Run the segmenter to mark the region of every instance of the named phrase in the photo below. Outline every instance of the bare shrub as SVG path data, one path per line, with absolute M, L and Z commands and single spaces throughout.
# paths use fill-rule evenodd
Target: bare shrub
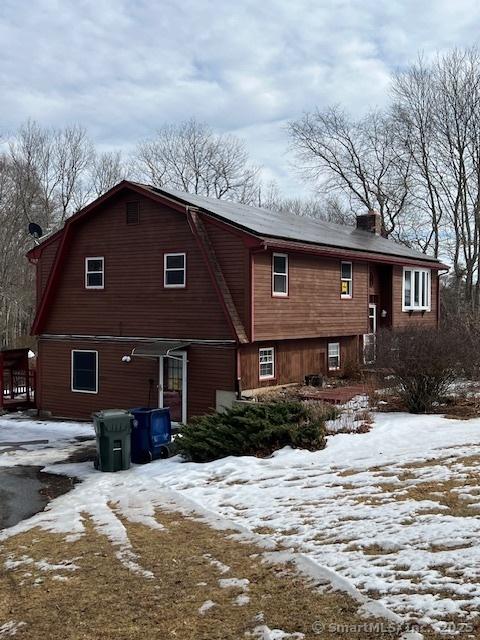
M 380 332 L 377 337 L 377 352 L 376 369 L 390 371 L 401 398 L 411 413 L 427 413 L 447 395 L 450 385 L 459 377 L 465 375 L 465 371 L 478 363 L 478 348 L 471 339 L 452 327 L 436 329 L 417 326 L 408 330 Z

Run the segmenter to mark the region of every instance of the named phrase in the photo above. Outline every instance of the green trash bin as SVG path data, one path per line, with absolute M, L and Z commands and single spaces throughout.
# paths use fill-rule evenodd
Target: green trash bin
M 93 415 L 97 444 L 97 461 L 95 466 L 102 471 L 107 472 L 112 472 L 129 469 L 130 467 L 130 452 L 131 432 L 133 416 L 127 410 L 113 409 L 98 412 Z

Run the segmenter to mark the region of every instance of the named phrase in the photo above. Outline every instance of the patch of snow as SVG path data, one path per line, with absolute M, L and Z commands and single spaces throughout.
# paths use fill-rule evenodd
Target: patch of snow
M 261 625 L 254 628 L 253 632 L 246 632 L 244 637 L 249 637 L 254 638 L 258 640 L 285 640 L 289 639 L 296 640 L 301 640 L 305 638 L 305 634 L 297 632 L 290 633 L 277 629 L 271 629 L 266 625 Z
M 56 571 L 61 570 L 74 571 L 80 568 L 78 565 L 74 564 L 73 560 L 65 560 L 60 563 L 53 564 L 48 562 L 47 560 L 34 561 L 31 557 L 24 555 L 16 560 L 10 556 L 4 563 L 5 569 L 15 569 L 23 565 L 29 565 L 33 566 L 39 570 L 44 572 L 49 571 Z M 25 576 L 33 575 L 29 572 L 24 574 Z
M 216 606 L 216 603 L 210 600 L 206 600 L 201 606 L 198 610 L 199 614 L 203 615 L 209 610 L 213 607 Z
M 41 466 L 55 463 L 64 459 L 84 444 L 75 438 L 95 438 L 93 425 L 88 423 L 53 421 L 27 419 L 21 414 L 9 414 L 0 417 L 0 467 L 10 467 L 18 465 L 24 465 Z
M 208 560 L 210 564 L 216 568 L 221 574 L 224 574 L 230 571 L 230 567 L 226 565 L 218 560 L 214 558 L 209 554 L 204 554 L 204 558 Z
M 0 637 L 8 637 L 15 636 L 18 630 L 27 624 L 25 622 L 9 621 L 0 626 Z
M 250 601 L 250 597 L 243 593 L 237 596 L 234 600 L 234 604 L 238 606 L 243 606 L 249 603 Z
M 220 588 L 240 588 L 244 590 L 244 591 L 248 591 L 249 587 L 248 586 L 250 583 L 248 579 L 228 578 L 223 579 L 219 579 L 218 581 Z

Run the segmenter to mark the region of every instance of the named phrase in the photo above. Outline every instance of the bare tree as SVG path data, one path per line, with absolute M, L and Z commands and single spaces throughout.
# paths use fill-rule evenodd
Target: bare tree
M 84 181 L 85 173 L 92 164 L 94 156 L 93 146 L 84 128 L 78 125 L 73 125 L 54 132 L 52 138 L 52 151 L 54 168 L 57 180 L 57 194 L 60 206 L 60 219 L 62 223 L 68 217 L 72 209 L 77 210 L 86 205 L 89 199 L 89 189 L 85 188 Z
M 244 144 L 234 136 L 214 133 L 207 125 L 192 119 L 177 125 L 166 125 L 159 129 L 155 137 L 139 144 L 135 154 L 135 165 L 139 178 L 159 187 L 165 186 L 184 191 L 219 198 L 225 198 L 248 203 L 256 200 L 258 169 L 250 165 Z
M 19 337 L 28 335 L 34 302 L 34 273 L 25 258 L 25 253 L 29 247 L 29 237 L 26 230 L 25 206 L 27 202 L 41 210 L 41 189 L 30 180 L 27 169 L 21 172 L 8 157 L 2 156 L 0 160 L 0 323 L 0 346 L 17 343 Z M 26 180 L 20 183 L 20 175 Z
M 120 151 L 113 151 L 94 154 L 92 165 L 89 174 L 92 192 L 94 197 L 98 197 L 113 187 L 127 177 L 127 170 L 122 159 L 122 155 Z
M 353 210 L 376 209 L 381 213 L 385 235 L 394 234 L 408 205 L 411 157 L 407 148 L 397 146 L 395 131 L 389 116 L 376 111 L 357 121 L 351 119 L 338 107 L 331 107 L 325 110 L 306 114 L 300 119 L 289 124 L 289 131 L 293 148 L 301 164 L 301 172 L 305 179 L 313 181 L 319 191 L 325 195 L 340 194 L 347 198 Z
M 412 153 L 413 165 L 411 182 L 412 201 L 417 208 L 426 214 L 429 228 L 425 237 L 426 245 L 431 238 L 436 255 L 441 251 L 451 255 L 458 290 L 472 308 L 478 308 L 480 300 L 479 260 L 480 226 L 480 54 L 476 48 L 464 50 L 454 50 L 427 64 L 421 58 L 406 71 L 396 76 L 393 83 L 394 105 L 393 109 L 402 140 Z

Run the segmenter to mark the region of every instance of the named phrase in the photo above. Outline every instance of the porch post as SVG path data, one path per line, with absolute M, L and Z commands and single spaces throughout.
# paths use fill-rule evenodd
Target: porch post
M 30 385 L 29 364 L 28 353 L 27 351 L 27 356 L 25 362 L 25 376 L 26 394 L 26 398 L 27 402 L 30 402 Z

